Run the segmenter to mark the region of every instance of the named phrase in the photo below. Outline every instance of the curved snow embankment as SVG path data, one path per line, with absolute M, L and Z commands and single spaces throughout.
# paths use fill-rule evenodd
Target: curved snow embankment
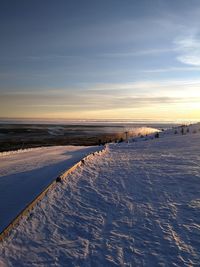
M 8 154 L 0 164 L 1 168 L 0 174 L 5 174 L 1 176 L 0 183 L 2 191 L 0 197 L 0 212 L 1 216 L 0 229 L 0 239 L 4 239 L 20 220 L 36 205 L 38 201 L 42 199 L 49 190 L 55 186 L 56 182 L 56 178 L 60 174 L 61 179 L 65 178 L 70 173 L 78 166 L 86 160 L 92 156 L 102 153 L 100 147 L 77 147 L 69 146 L 65 147 L 58 147 L 44 148 L 40 150 L 40 154 L 38 154 L 38 149 L 29 150 L 29 157 L 25 160 L 22 156 L 23 154 L 9 155 L 10 161 L 8 159 Z M 50 161 L 52 156 L 54 160 L 54 164 Z M 7 170 L 6 177 L 4 168 Z M 39 168 L 37 162 L 41 163 Z M 24 163 L 25 165 L 26 171 L 24 171 Z M 12 169 L 14 166 L 14 175 Z M 26 161 L 30 164 L 25 164 Z M 32 167 L 29 169 L 29 165 Z

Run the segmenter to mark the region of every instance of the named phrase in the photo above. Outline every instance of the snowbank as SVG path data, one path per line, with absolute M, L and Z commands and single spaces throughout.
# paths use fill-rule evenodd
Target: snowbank
M 64 146 L 57 146 L 53 147 L 47 147 L 24 150 L 8 153 L 1 155 L 0 168 L 0 212 L 1 216 L 0 225 L 0 233 L 19 213 L 19 212 L 25 208 L 27 204 L 31 202 L 42 190 L 59 176 L 63 172 L 81 160 L 86 155 L 100 149 L 100 147 L 86 147 Z

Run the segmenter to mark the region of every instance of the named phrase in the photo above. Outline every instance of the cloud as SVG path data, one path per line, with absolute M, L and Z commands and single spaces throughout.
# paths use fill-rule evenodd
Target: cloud
M 128 84 L 113 84 L 109 86 L 105 84 L 99 85 L 93 91 L 90 87 L 89 89 L 69 91 L 63 89 L 55 90 L 47 90 L 41 91 L 37 94 L 34 92 L 8 92 L 1 95 L 0 106 L 9 108 L 10 107 L 15 109 L 22 108 L 25 110 L 32 109 L 37 109 L 42 111 L 47 110 L 64 110 L 68 112 L 77 111 L 113 110 L 122 109 L 135 109 L 147 107 L 169 106 L 170 105 L 188 103 L 200 103 L 199 82 L 189 82 L 173 81 L 175 82 L 162 83 L 144 82 Z
M 104 83 L 100 84 L 95 84 L 87 88 L 87 89 L 83 92 L 89 96 L 96 96 L 100 97 L 104 95 L 108 96 L 117 97 L 146 97 L 150 95 L 153 97 L 179 97 L 179 96 L 188 98 L 193 96 L 196 97 L 200 97 L 200 93 L 199 89 L 200 85 L 200 79 L 191 79 L 185 80 L 168 80 L 152 81 L 154 80 L 141 81 L 126 83 L 114 83 L 108 84 Z
M 179 57 L 178 55 L 176 59 L 182 63 L 195 66 L 200 66 L 200 38 L 198 33 L 193 33 L 183 38 L 180 38 L 175 41 L 175 45 L 177 46 L 177 51 L 181 52 L 180 53 Z
M 124 51 L 116 53 L 105 53 L 97 55 L 97 56 L 102 57 L 114 58 L 127 57 L 132 57 L 149 56 L 159 55 L 161 54 L 168 53 L 172 52 L 176 50 L 175 48 L 156 48 L 152 49 L 145 49 L 141 50 L 135 49 L 135 51 L 124 52 Z
M 134 114 L 143 114 L 144 110 L 149 114 L 146 110 L 152 110 L 152 112 L 160 111 L 161 113 L 167 110 L 187 110 L 187 107 L 198 108 L 200 103 L 200 93 L 199 89 L 200 85 L 200 80 L 176 80 L 172 81 L 141 81 L 129 83 L 109 84 L 104 83 L 100 84 L 94 84 L 87 87 L 85 85 L 81 88 L 66 88 L 44 89 L 37 92 L 35 91 L 9 91 L 1 93 L 0 104 L 0 110 L 1 116 L 8 116 L 8 114 L 19 117 L 23 114 L 27 114 L 27 116 L 50 117 L 60 114 L 65 114 L 69 117 L 73 117 L 73 113 L 78 117 L 83 117 L 86 113 L 94 117 L 99 112 L 107 117 L 118 114 L 123 117 L 130 112 Z
M 189 67 L 171 67 L 165 68 L 149 69 L 144 70 L 141 72 L 148 73 L 161 73 L 176 72 L 187 72 L 200 71 L 200 67 L 195 66 L 191 66 Z

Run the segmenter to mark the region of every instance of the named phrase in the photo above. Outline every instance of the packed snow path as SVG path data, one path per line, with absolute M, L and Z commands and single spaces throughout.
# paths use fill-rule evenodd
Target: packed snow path
M 98 147 L 63 146 L 62 146 L 57 146 L 53 147 L 44 147 L 10 152 L 0 153 L 0 232 L 27 206 L 37 195 L 43 191 L 45 187 L 55 180 L 57 176 L 71 167 L 89 153 L 99 150 Z
M 155 140 L 131 144 L 111 145 L 104 157 L 94 157 L 68 177 L 68 180 L 51 191 L 35 209 L 33 215 L 16 229 L 7 241 L 0 245 L 1 264 L 5 266 L 82 266 L 151 266 L 200 266 L 200 134 L 193 134 L 186 136 L 171 136 Z

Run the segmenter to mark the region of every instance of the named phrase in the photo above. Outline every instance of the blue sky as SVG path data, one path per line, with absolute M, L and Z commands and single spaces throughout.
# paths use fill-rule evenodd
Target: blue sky
M 196 0 L 120 0 L 110 0 L 104 1 L 92 0 L 78 1 L 24 0 L 16 1 L 7 0 L 0 2 L 0 117 L 21 118 L 103 119 L 122 118 L 191 120 L 200 118 L 200 76 L 200 1 Z

